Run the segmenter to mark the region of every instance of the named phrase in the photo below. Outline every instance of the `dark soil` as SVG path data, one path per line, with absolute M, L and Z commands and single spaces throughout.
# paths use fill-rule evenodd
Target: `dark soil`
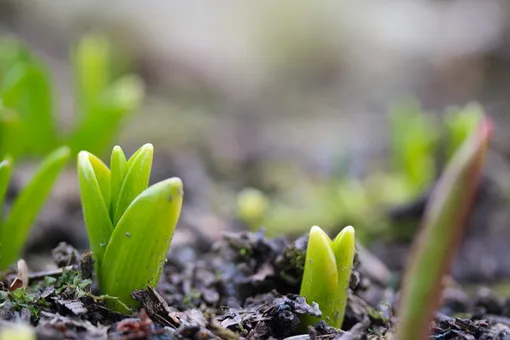
M 28 323 L 34 326 L 38 339 L 307 339 L 369 339 L 385 338 L 393 331 L 395 306 L 398 299 L 395 289 L 398 283 L 382 264 L 364 249 L 360 247 L 351 281 L 346 317 L 341 331 L 320 323 L 303 335 L 299 330 L 301 314 L 320 316 L 320 310 L 316 304 L 310 305 L 298 295 L 307 240 L 305 236 L 291 243 L 284 238 L 268 239 L 261 233 L 226 233 L 206 254 L 188 246 L 174 247 L 169 255 L 164 273 L 157 288 L 133 292 L 133 297 L 141 302 L 141 308 L 131 317 L 112 312 L 105 307 L 104 298 L 98 295 L 93 284 L 90 253 L 80 256 L 72 246 L 62 243 L 52 253 L 59 270 L 29 273 L 30 283 L 27 289 L 9 290 L 16 273 L 9 274 L 0 293 L 2 304 L 0 311 L 1 326 L 5 327 L 15 323 Z M 434 339 L 510 339 L 510 299 L 504 299 L 487 289 L 480 289 L 472 298 L 453 282 L 444 292 L 444 302 L 432 327 Z

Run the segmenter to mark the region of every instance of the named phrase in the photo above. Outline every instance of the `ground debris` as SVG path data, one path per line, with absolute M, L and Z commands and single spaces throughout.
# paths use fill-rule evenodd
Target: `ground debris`
M 78 251 L 74 247 L 70 245 L 65 242 L 60 242 L 57 247 L 52 250 L 52 257 L 55 264 L 60 268 L 71 266 L 75 266 L 79 264 L 80 260 L 80 255 Z
M 436 321 L 433 327 L 433 332 L 432 339 L 443 340 L 447 340 L 454 339 L 459 340 L 484 339 L 482 340 L 510 339 L 510 329 L 508 326 L 501 323 L 497 323 L 493 325 L 486 320 L 476 320 L 456 318 L 449 317 L 438 313 L 436 317 Z
M 100 325 L 93 325 L 90 321 L 67 317 L 58 314 L 42 311 L 39 322 L 36 328 L 37 338 L 46 340 L 55 339 L 76 339 L 93 340 L 106 339 L 107 327 Z
M 299 326 L 301 315 L 321 316 L 321 313 L 316 303 L 311 306 L 307 304 L 304 298 L 296 295 L 289 295 L 285 296 L 280 294 L 275 291 L 248 299 L 246 303 L 242 309 L 237 309 L 231 308 L 218 318 L 220 325 L 234 330 L 244 335 L 250 339 L 268 339 L 269 337 L 282 338 L 294 334 Z
M 146 290 L 139 290 L 132 293 L 133 298 L 141 303 L 142 307 L 147 313 L 149 317 L 155 320 L 159 323 L 165 326 L 169 326 L 175 328 L 179 326 L 179 321 L 171 316 L 177 311 L 174 309 L 169 307 L 165 300 L 161 296 L 157 291 L 152 288 L 153 287 L 148 286 Z
M 138 314 L 138 318 L 126 318 L 116 323 L 109 328 L 108 333 L 108 339 L 115 340 L 148 339 L 157 340 L 170 339 L 169 335 L 161 326 L 156 326 L 143 309 Z

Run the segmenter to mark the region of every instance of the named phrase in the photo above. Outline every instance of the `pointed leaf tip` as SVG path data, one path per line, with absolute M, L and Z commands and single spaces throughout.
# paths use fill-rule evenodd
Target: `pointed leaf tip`
M 313 226 L 310 230 L 303 275 L 300 292 L 300 295 L 305 297 L 307 302 L 310 304 L 314 302 L 318 303 L 322 313 L 322 319 L 333 325 L 336 319 L 334 312 L 335 307 L 338 302 L 338 274 L 335 257 L 332 247 L 332 242 L 328 235 L 318 226 Z M 319 318 L 308 316 L 302 316 L 302 326 L 312 325 L 321 320 Z
M 136 197 L 148 187 L 151 172 L 153 157 L 153 145 L 149 143 L 145 144 L 133 154 L 127 163 L 125 177 L 118 195 L 117 202 L 114 212 L 113 224 L 116 225 L 119 221 L 126 210 Z

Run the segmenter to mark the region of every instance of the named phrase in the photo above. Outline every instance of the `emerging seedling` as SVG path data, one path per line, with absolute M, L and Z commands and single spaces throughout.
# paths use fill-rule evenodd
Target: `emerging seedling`
M 305 297 L 308 303 L 317 302 L 322 313 L 322 319 L 335 328 L 340 328 L 343 322 L 347 300 L 347 294 L 353 262 L 355 251 L 355 235 L 354 228 L 350 226 L 345 227 L 332 242 L 329 237 L 319 226 L 313 226 L 310 231 L 303 277 L 301 285 L 300 295 Z M 318 318 L 306 316 L 302 321 L 305 326 L 312 325 L 320 321 Z
M 492 128 L 487 118 L 482 118 L 468 140 L 465 141 L 446 168 L 431 194 L 424 217 L 421 233 L 414 244 L 412 258 L 406 270 L 399 311 L 399 324 L 397 328 L 397 340 L 427 339 L 431 319 L 440 302 L 442 287 L 442 279 L 451 266 L 452 259 L 458 248 L 462 234 L 477 188 Z
M 60 147 L 48 156 L 39 167 L 31 180 L 15 200 L 9 214 L 5 219 L 2 215 L 3 207 L 12 169 L 12 159 L 7 158 L 0 163 L 0 270 L 4 270 L 11 264 L 17 260 L 28 236 L 31 227 L 34 221 L 44 204 L 58 176 L 66 164 L 70 155 L 70 151 L 68 147 Z
M 153 145 L 146 143 L 128 161 L 119 145 L 112 150 L 110 169 L 99 159 L 91 153 L 83 151 L 78 154 L 78 172 L 82 204 L 90 245 L 95 262 L 95 270 L 101 292 L 111 296 L 118 297 L 121 302 L 130 308 L 134 308 L 139 305 L 131 296 L 132 291 L 156 286 L 163 269 L 169 247 L 181 210 L 183 195 L 183 184 L 179 178 L 171 178 L 148 187 L 153 157 Z M 112 309 L 122 312 L 128 312 L 124 306 L 112 300 L 109 305 Z

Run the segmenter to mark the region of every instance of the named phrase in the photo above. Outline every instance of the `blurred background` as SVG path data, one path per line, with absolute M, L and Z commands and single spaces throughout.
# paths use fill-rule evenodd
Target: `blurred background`
M 47 65 L 51 78 L 57 129 L 69 131 L 77 119 L 71 51 L 85 34 L 103 34 L 112 46 L 112 74 L 133 73 L 143 81 L 144 95 L 139 106 L 124 118 L 117 133 L 98 154 L 106 162 L 112 146 L 119 143 L 129 155 L 146 141 L 155 145 L 153 182 L 175 175 L 184 179 L 186 193 L 185 206 L 173 244 L 194 243 L 205 249 L 221 237 L 221 231 L 264 228 L 267 236 L 301 236 L 315 223 L 333 234 L 347 224 L 355 225 L 358 239 L 394 271 L 403 267 L 409 243 L 419 224 L 426 197 L 455 144 L 443 140 L 472 115 L 486 112 L 495 122 L 495 135 L 487 161 L 483 183 L 454 272 L 456 278 L 472 281 L 499 281 L 510 276 L 510 236 L 508 195 L 510 191 L 510 114 L 510 3 L 503 0 L 327 1 L 259 1 L 247 3 L 227 0 L 213 2 L 148 0 L 142 1 L 5 0 L 0 2 L 0 36 L 16 38 Z M 87 246 L 73 166 L 60 180 L 28 247 L 27 253 L 44 254 L 63 239 L 84 250 Z M 31 157 L 17 169 L 13 192 L 29 178 Z M 92 66 L 85 73 L 100 72 Z M 94 141 L 94 132 L 85 138 Z

